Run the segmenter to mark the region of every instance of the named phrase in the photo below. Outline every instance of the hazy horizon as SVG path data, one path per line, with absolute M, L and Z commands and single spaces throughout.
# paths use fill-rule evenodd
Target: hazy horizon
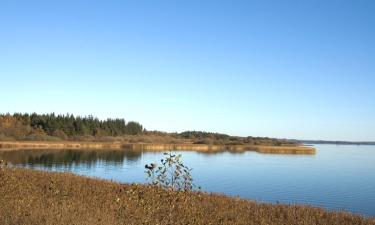
M 28 112 L 85 115 L 92 115 L 101 119 L 118 118 L 140 122 L 146 129 L 170 132 L 190 130 L 198 130 L 242 136 L 262 136 L 293 139 L 341 141 L 375 141 L 375 41 L 375 1 L 316 1 L 312 2 L 288 1 L 196 1 L 182 2 L 166 1 L 142 3 L 130 1 L 68 1 L 59 2 L 39 1 L 0 1 L 0 43 L 1 113 Z

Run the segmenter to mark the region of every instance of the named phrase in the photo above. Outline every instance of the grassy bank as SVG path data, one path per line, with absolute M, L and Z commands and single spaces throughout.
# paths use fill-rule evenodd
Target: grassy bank
M 322 209 L 303 206 L 295 206 L 262 204 L 250 201 L 218 195 L 186 192 L 169 192 L 151 186 L 119 184 L 112 182 L 81 177 L 65 173 L 54 173 L 20 169 L 7 169 L 0 170 L 0 224 L 8 225 L 19 224 L 25 225 L 32 224 L 104 224 L 108 225 L 115 224 L 132 224 L 136 225 L 143 224 L 200 224 L 204 225 L 211 224 L 235 224 L 278 225 L 282 224 L 295 225 L 306 224 L 323 225 L 366 225 L 375 224 L 375 219 L 367 219 L 347 213 L 331 212 Z
M 262 153 L 292 154 L 315 154 L 315 148 L 304 146 L 274 146 L 252 145 L 213 145 L 203 144 L 181 143 L 175 144 L 153 143 L 134 143 L 112 142 L 84 142 L 62 141 L 2 141 L 0 144 L 0 150 L 34 149 L 104 149 L 119 149 L 136 150 L 155 151 L 178 150 L 186 150 L 206 152 L 231 151 L 256 151 Z

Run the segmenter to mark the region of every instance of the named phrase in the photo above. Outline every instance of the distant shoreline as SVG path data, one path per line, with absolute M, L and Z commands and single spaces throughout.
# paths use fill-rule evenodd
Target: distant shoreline
M 333 141 L 315 140 L 299 140 L 300 143 L 309 145 L 314 144 L 325 144 L 342 145 L 375 145 L 375 142 L 358 142 L 340 141 Z
M 167 151 L 181 150 L 203 152 L 211 152 L 232 151 L 236 152 L 255 151 L 260 153 L 281 154 L 307 154 L 311 155 L 316 153 L 315 148 L 308 146 L 277 146 L 255 145 L 218 145 L 198 144 L 184 143 L 176 144 L 154 143 L 135 143 L 113 142 L 89 142 L 67 141 L 0 141 L 0 150 L 24 150 L 47 149 L 87 149 L 104 150 L 108 149 L 115 150 L 122 150 Z

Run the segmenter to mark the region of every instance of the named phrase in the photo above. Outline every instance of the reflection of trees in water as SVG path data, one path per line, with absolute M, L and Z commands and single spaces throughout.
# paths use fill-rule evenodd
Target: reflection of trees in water
M 99 151 L 91 150 L 21 150 L 17 151 L 10 151 L 0 152 L 0 159 L 3 159 L 17 165 L 26 166 L 26 165 L 39 167 L 38 166 L 51 168 L 56 167 L 63 167 L 70 168 L 78 165 L 81 166 L 91 167 L 98 163 L 103 163 L 106 165 L 123 165 L 124 160 L 128 163 L 132 164 L 137 162 L 141 158 L 142 152 L 133 151 L 109 150 L 103 150 Z
M 246 153 L 246 151 L 238 151 L 222 150 L 224 151 L 219 151 L 205 152 L 201 152 L 197 151 L 196 154 L 200 155 L 206 158 L 215 157 L 219 156 L 220 155 L 226 154 L 235 155 L 242 155 Z

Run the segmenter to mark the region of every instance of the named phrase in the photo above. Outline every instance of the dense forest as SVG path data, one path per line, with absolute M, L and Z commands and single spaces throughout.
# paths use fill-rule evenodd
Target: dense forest
M 83 117 L 75 116 L 68 114 L 64 115 L 46 114 L 24 114 L 17 113 L 13 114 L 0 114 L 0 139 L 31 140 L 44 140 L 49 138 L 47 137 L 54 137 L 65 140 L 76 137 L 85 136 L 101 137 L 106 136 L 111 136 L 134 135 L 140 134 L 144 131 L 142 125 L 136 122 L 127 122 L 123 119 L 114 119 L 100 120 L 92 116 Z

